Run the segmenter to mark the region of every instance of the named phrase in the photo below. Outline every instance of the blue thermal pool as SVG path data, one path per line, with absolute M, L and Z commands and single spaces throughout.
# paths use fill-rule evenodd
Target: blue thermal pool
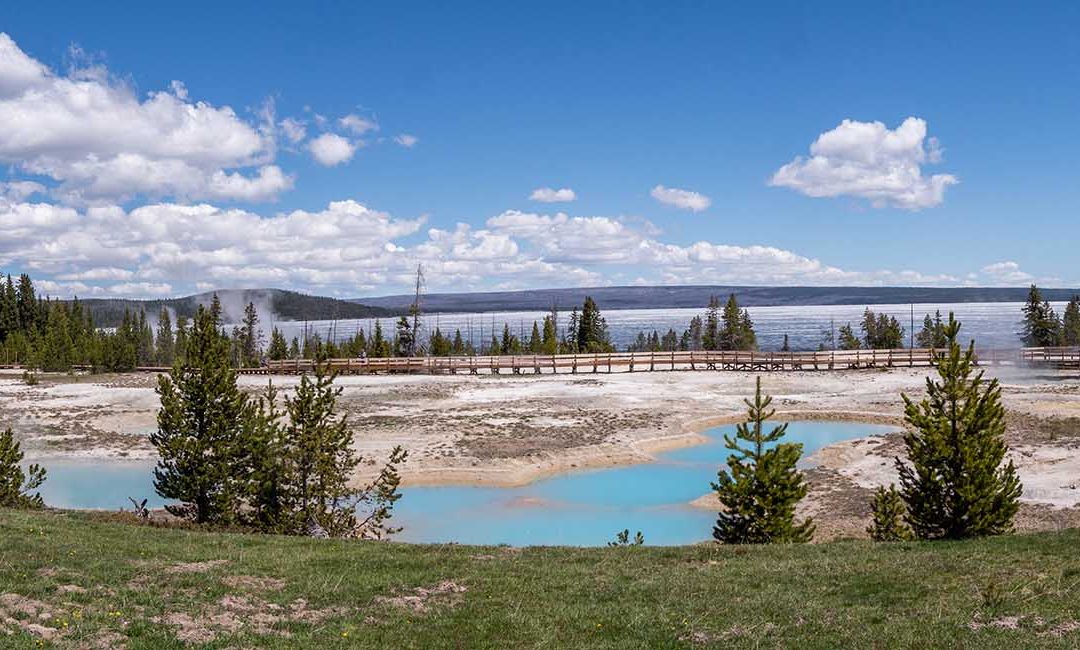
M 688 505 L 706 492 L 728 455 L 722 435 L 734 433 L 734 424 L 707 430 L 708 443 L 659 454 L 656 462 L 616 468 L 575 471 L 514 488 L 453 486 L 408 487 L 396 505 L 392 523 L 405 528 L 395 539 L 411 542 L 456 542 L 466 544 L 555 545 L 604 545 L 620 530 L 642 531 L 648 544 L 664 545 L 687 544 L 709 539 L 715 513 Z M 127 497 L 146 498 L 152 508 L 165 503 L 153 493 L 151 463 L 130 461 L 50 460 L 41 462 L 50 473 L 41 491 L 46 503 L 55 507 L 116 509 L 132 507 Z M 850 422 L 800 421 L 790 423 L 786 440 L 804 444 L 804 456 L 834 442 L 893 431 L 896 427 Z

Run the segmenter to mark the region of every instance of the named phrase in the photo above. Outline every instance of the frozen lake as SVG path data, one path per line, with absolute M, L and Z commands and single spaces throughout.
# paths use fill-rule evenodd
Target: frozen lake
M 897 317 L 905 329 L 905 341 L 911 336 L 912 309 L 917 333 L 924 315 L 940 310 L 944 319 L 952 310 L 963 325 L 962 336 L 965 341 L 973 337 L 980 348 L 1010 349 L 1019 347 L 1023 303 L 889 304 L 871 305 L 871 310 Z M 793 350 L 816 350 L 823 337 L 823 333 L 851 322 L 857 333 L 865 306 L 859 305 L 829 305 L 825 306 L 771 306 L 749 308 L 762 350 L 779 350 L 786 334 Z M 547 312 L 501 312 L 478 314 L 434 314 L 423 317 L 425 329 L 440 327 L 445 335 L 452 336 L 455 329 L 460 329 L 463 336 L 477 345 L 482 341 L 490 341 L 492 330 L 500 334 L 507 323 L 515 334 L 529 336 L 534 321 L 540 323 Z M 664 333 L 670 328 L 681 334 L 695 315 L 703 315 L 704 309 L 682 309 L 603 310 L 614 343 L 620 350 L 632 342 L 640 331 Z M 317 332 L 325 340 L 332 337 L 339 340 L 353 336 L 360 327 L 370 333 L 375 320 L 344 321 L 275 322 L 289 340 L 301 335 L 305 327 L 311 332 Z M 394 319 L 382 319 L 382 326 L 385 336 L 393 336 Z M 567 325 L 569 311 L 560 313 L 559 330 Z M 1060 317 L 1066 303 L 1052 303 Z

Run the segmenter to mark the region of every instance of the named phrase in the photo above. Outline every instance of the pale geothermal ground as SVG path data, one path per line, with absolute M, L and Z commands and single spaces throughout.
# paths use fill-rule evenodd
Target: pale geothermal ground
M 406 485 L 456 483 L 515 485 L 576 468 L 647 462 L 660 450 L 696 444 L 709 426 L 742 420 L 745 409 L 742 400 L 753 392 L 753 373 L 680 371 L 536 376 L 350 376 L 337 379 L 344 390 L 340 403 L 356 434 L 356 448 L 373 461 L 365 471 L 372 472 L 391 447 L 401 443 L 411 454 L 403 472 Z M 156 427 L 155 375 L 43 376 L 38 386 L 26 386 L 16 373 L 0 374 L 0 427 L 11 426 L 22 441 L 28 458 L 152 458 L 154 454 L 146 436 Z M 1001 378 L 1009 420 L 1007 439 L 1024 485 L 1024 503 L 1017 526 L 1024 529 L 1080 525 L 1080 378 L 1076 373 L 989 368 L 987 373 Z M 903 426 L 901 392 L 920 397 L 928 369 L 764 373 L 763 388 L 773 396 L 779 419 L 854 420 Z M 903 450 L 898 433 L 833 443 L 804 460 L 812 491 L 800 508 L 818 521 L 818 539 L 864 535 L 869 513 L 867 503 L 873 487 L 896 481 L 892 458 Z M 258 392 L 267 382 L 266 377 L 241 376 L 242 387 Z M 703 495 L 693 504 L 714 510 L 714 499 L 703 485 Z M 274 383 L 286 390 L 298 381 L 295 377 L 274 377 Z

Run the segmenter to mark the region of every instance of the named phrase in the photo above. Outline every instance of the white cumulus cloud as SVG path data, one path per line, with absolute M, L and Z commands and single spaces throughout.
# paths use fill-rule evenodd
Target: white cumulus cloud
M 657 185 L 650 192 L 651 196 L 659 202 L 679 208 L 697 212 L 707 209 L 711 204 L 711 198 L 697 192 L 675 188 L 669 188 L 662 185 Z
M 567 188 L 555 189 L 548 187 L 543 187 L 534 190 L 530 195 L 530 200 L 547 203 L 570 202 L 576 200 L 576 194 L 573 189 Z
M 875 207 L 893 207 L 914 210 L 936 206 L 942 203 L 946 188 L 959 182 L 952 174 L 923 175 L 922 165 L 940 163 L 943 151 L 935 138 L 927 138 L 927 121 L 910 116 L 892 131 L 881 122 L 862 122 L 846 119 L 837 127 L 820 135 L 811 146 L 809 158 L 798 157 L 780 168 L 770 180 L 770 185 L 789 188 L 811 197 L 828 197 L 849 196 L 866 199 Z
M 419 142 L 419 138 L 413 135 L 403 133 L 394 137 L 394 141 L 401 146 L 407 148 L 412 148 Z
M 346 138 L 333 133 L 325 133 L 313 139 L 309 144 L 309 150 L 316 161 L 323 166 L 335 166 L 350 160 L 355 153 L 357 146 Z
M 22 51 L 9 35 L 0 33 L 0 161 L 23 173 L 47 177 L 57 182 L 55 194 L 70 203 L 103 203 L 126 200 L 138 195 L 186 199 L 217 199 L 270 200 L 292 186 L 292 178 L 271 164 L 275 153 L 274 128 L 261 123 L 265 114 L 256 122 L 243 119 L 227 106 L 217 107 L 206 102 L 190 100 L 184 84 L 174 81 L 168 89 L 138 96 L 132 87 L 100 65 L 59 74 Z

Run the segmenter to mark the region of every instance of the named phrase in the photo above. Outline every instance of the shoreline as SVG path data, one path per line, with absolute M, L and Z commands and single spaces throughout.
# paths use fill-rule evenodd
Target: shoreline
M 655 462 L 657 454 L 703 444 L 710 440 L 705 431 L 717 427 L 745 422 L 745 415 L 721 415 L 698 418 L 681 424 L 679 433 L 635 440 L 620 449 L 615 443 L 580 448 L 556 457 L 533 461 L 518 459 L 507 459 L 504 464 L 514 464 L 514 467 L 422 467 L 410 472 L 408 467 L 403 468 L 401 486 L 406 487 L 471 486 L 496 487 L 520 487 L 565 474 L 579 471 L 608 469 Z M 777 411 L 773 421 L 780 422 L 798 421 L 853 422 L 901 426 L 903 419 L 885 413 L 861 411 L 841 411 L 826 413 L 807 411 Z M 374 474 L 359 474 L 355 483 L 371 478 Z

